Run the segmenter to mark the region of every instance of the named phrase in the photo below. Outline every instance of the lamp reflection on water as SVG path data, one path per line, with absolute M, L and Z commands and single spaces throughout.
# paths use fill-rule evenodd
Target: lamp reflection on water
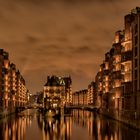
M 58 140 L 56 139 L 60 140 L 58 139 L 65 140 L 70 140 L 70 137 L 71 127 L 68 127 L 70 123 L 70 120 L 68 121 L 69 120 L 63 117 L 59 118 L 60 119 L 55 119 L 51 117 L 49 117 L 47 118 L 41 115 L 39 115 L 38 118 L 38 125 L 41 130 L 42 130 L 43 140 L 52 140 L 52 139 L 56 140 L 54 139 Z
M 62 117 L 58 119 L 55 119 L 51 117 L 46 117 L 37 112 L 37 110 L 34 110 L 30 109 L 32 110 L 27 110 L 21 113 L 16 116 L 10 116 L 1 120 L 0 123 L 0 140 L 30 140 L 34 139 L 45 140 L 73 140 L 78 139 L 83 140 L 87 139 L 88 140 L 103 140 L 101 139 L 110 140 L 120 140 L 125 139 L 129 140 L 134 139 L 140 139 L 140 133 L 136 131 L 132 130 L 126 126 L 117 122 L 113 120 L 111 120 L 100 115 L 89 111 L 81 110 L 76 110 L 78 109 L 73 110 L 71 116 Z

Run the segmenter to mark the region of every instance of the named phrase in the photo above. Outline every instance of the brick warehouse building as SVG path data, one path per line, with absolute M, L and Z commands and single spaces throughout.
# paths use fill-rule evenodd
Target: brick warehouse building
M 9 59 L 9 54 L 2 49 L 0 49 L 0 113 L 2 113 L 4 111 L 12 112 L 14 111 L 16 107 L 20 107 L 25 105 L 27 102 L 27 92 L 26 85 L 25 81 L 23 77 L 17 69 L 15 64 L 11 63 Z
M 69 105 L 73 104 L 72 103 L 72 86 L 71 88 L 72 82 L 71 77 L 60 77 L 56 76 L 52 75 L 54 76 L 49 76 L 47 77 L 47 81 L 45 85 L 44 86 L 43 92 L 44 96 L 43 94 L 44 100 L 44 107 L 50 108 L 49 107 L 55 108 L 62 107 Z
M 126 15 L 124 18 L 124 30 L 116 32 L 114 41 L 110 50 L 105 54 L 105 58 L 103 62 L 100 66 L 100 68 L 95 78 L 96 88 L 96 94 L 97 98 L 96 103 L 100 108 L 102 113 L 104 113 L 114 117 L 114 118 L 125 121 L 126 118 L 131 119 L 135 119 L 134 120 L 140 117 L 140 103 L 138 102 L 140 99 L 140 8 L 136 6 L 136 8 L 132 10 L 130 14 Z

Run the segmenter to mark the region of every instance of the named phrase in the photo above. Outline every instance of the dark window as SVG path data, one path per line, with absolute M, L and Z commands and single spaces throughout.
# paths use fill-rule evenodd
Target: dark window
M 135 106 L 135 109 L 137 109 L 137 97 L 135 95 L 135 104 L 134 102 Z
M 137 56 L 137 47 L 135 47 L 135 56 Z
M 135 37 L 135 45 L 136 45 L 138 41 L 138 37 L 136 35 Z
M 122 98 L 122 110 L 124 107 L 124 98 Z
M 137 67 L 137 59 L 135 59 L 135 67 Z
M 125 87 L 123 85 L 122 87 L 122 93 L 123 91 L 122 95 L 124 96 L 125 91 Z
M 135 79 L 137 79 L 137 70 L 135 70 Z
M 136 81 L 135 79 L 134 84 L 135 92 L 137 89 L 137 79 Z
M 135 28 L 135 35 L 138 31 L 138 25 L 136 23 Z
M 54 93 L 54 91 L 55 90 L 51 89 L 49 91 L 50 94 Z

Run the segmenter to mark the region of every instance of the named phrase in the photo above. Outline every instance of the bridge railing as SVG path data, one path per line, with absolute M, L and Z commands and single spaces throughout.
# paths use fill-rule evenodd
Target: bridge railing
M 66 108 L 76 108 L 87 109 L 85 108 L 89 109 L 87 108 L 92 109 L 99 109 L 99 106 L 87 105 L 69 105 L 71 106 L 66 106 Z

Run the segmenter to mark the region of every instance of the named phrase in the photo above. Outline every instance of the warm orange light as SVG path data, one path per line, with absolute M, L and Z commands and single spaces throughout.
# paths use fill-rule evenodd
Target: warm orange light
M 114 100 L 115 98 L 113 95 L 112 99 Z

